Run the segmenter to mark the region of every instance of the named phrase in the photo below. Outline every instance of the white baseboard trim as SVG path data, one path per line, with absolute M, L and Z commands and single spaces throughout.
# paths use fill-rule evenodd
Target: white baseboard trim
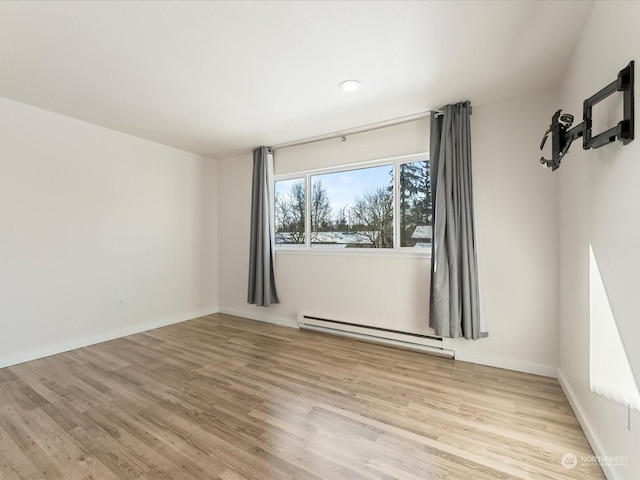
M 557 378 L 582 429 L 588 442 L 592 449 L 595 455 L 601 457 L 605 455 L 599 444 L 587 419 L 582 410 L 573 390 L 559 368 L 557 374 Z M 608 480 L 616 480 L 615 474 L 611 468 L 606 462 L 602 462 L 600 465 L 605 475 Z
M 297 320 L 263 314 L 260 312 L 254 312 L 234 309 L 223 307 L 218 308 L 218 313 L 220 313 L 240 317 L 287 327 L 298 328 Z
M 495 367 L 499 368 L 555 378 L 557 377 L 557 368 L 550 366 L 508 359 L 493 357 L 460 351 L 455 349 L 455 360 Z
M 40 347 L 17 353 L 0 356 L 0 368 L 7 367 L 76 349 L 119 338 L 166 326 L 194 319 L 200 317 L 213 314 L 218 312 L 218 307 L 214 307 L 204 310 L 171 316 L 166 318 L 133 325 L 121 328 L 98 333 L 50 345 Z

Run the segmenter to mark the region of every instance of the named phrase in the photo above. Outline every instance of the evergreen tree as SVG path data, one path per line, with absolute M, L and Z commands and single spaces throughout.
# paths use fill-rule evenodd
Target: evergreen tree
M 425 161 L 401 164 L 400 169 L 399 189 L 400 219 L 401 230 L 400 235 L 401 246 L 413 246 L 416 242 L 411 237 L 417 226 L 428 226 L 432 225 L 432 217 L 431 184 L 429 172 L 429 162 Z

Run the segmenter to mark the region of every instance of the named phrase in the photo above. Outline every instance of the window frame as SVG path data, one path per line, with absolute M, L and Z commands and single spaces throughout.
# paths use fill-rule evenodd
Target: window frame
M 290 245 L 275 244 L 275 251 L 285 253 L 331 255 L 356 255 L 395 256 L 399 255 L 413 256 L 421 258 L 430 258 L 432 247 L 400 247 L 400 197 L 399 193 L 400 183 L 400 165 L 430 160 L 428 151 L 418 153 L 352 163 L 274 175 L 273 179 L 271 205 L 272 212 L 275 212 L 275 188 L 276 182 L 298 179 L 303 179 L 305 186 L 305 244 Z M 393 248 L 374 248 L 370 247 L 346 249 L 340 249 L 312 247 L 311 238 L 311 177 L 317 175 L 344 172 L 388 165 L 393 167 Z

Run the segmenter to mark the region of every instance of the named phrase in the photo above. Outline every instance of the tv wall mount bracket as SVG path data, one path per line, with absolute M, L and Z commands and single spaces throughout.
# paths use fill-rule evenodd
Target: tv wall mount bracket
M 583 149 L 599 148 L 620 139 L 625 146 L 634 139 L 634 61 L 632 61 L 618 73 L 617 79 L 583 102 L 583 122 L 573 127 L 574 116 L 568 113 L 562 114 L 562 110 L 558 110 L 553 116 L 550 125 L 544 135 L 540 147 L 542 151 L 548 137 L 551 136 L 552 155 L 551 159 L 540 158 L 540 163 L 556 171 L 575 138 L 583 137 Z M 623 119 L 614 127 L 594 136 L 592 134 L 592 113 L 594 105 L 617 92 L 623 92 Z

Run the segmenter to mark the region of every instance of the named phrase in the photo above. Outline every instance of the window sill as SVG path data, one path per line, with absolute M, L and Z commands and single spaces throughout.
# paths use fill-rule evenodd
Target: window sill
M 331 249 L 297 247 L 276 247 L 275 251 L 276 255 L 298 255 L 309 256 L 362 257 L 393 258 L 408 258 L 431 259 L 431 249 L 418 250 L 410 248 L 390 249 Z

